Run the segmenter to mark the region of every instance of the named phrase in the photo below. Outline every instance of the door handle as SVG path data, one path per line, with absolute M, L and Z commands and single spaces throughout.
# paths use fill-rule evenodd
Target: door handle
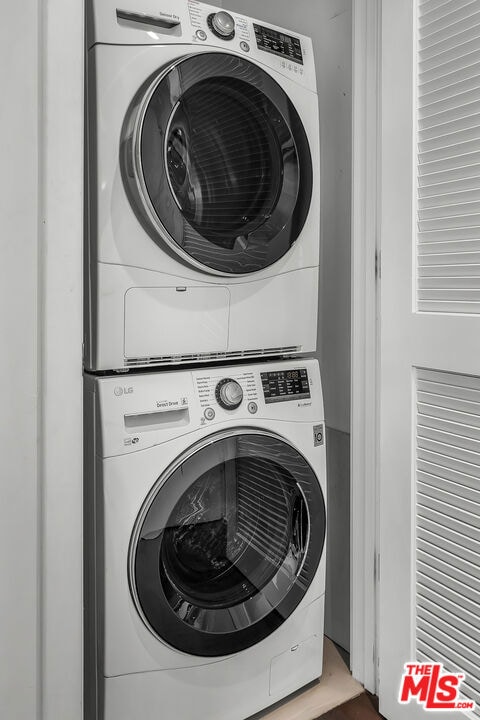
M 163 28 L 164 29 L 171 29 L 180 25 L 180 21 L 157 16 L 123 10 L 117 8 L 116 11 L 117 21 L 120 19 L 134 23 L 150 25 Z

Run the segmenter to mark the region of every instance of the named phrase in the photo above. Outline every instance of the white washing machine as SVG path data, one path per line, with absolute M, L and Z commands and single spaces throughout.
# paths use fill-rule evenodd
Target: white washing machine
M 171 720 L 243 720 L 322 675 L 322 660 L 325 572 L 326 481 L 322 394 L 318 362 L 304 359 L 257 364 L 138 374 L 126 377 L 86 377 L 86 573 L 86 720 Z
M 319 127 L 314 62 L 311 39 L 191 0 L 92 0 L 88 27 L 87 158 L 88 175 L 85 366 L 92 370 L 112 370 L 156 364 L 307 353 L 316 348 L 319 247 Z

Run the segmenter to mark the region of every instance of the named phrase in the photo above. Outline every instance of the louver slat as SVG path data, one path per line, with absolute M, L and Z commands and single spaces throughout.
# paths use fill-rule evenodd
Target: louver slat
M 473 176 L 460 179 L 452 182 L 448 182 L 419 186 L 418 191 L 418 196 L 419 204 L 426 198 L 443 197 L 450 194 L 460 192 L 465 190 L 477 193 L 476 198 L 478 194 L 478 188 L 480 185 L 480 176 Z
M 418 242 L 419 246 L 424 243 L 443 243 L 455 241 L 468 241 L 477 240 L 480 236 L 480 226 L 472 226 L 470 227 L 449 228 L 427 231 L 422 233 L 418 233 Z
M 479 36 L 479 26 L 480 20 L 478 12 L 456 24 L 455 28 L 448 27 L 437 32 L 419 39 L 419 46 L 423 58 L 433 57 L 443 51 L 448 50 L 474 39 Z M 453 35 L 452 30 L 457 30 Z
M 480 111 L 480 92 L 477 90 L 462 93 L 451 106 L 447 106 L 440 104 L 434 104 L 433 106 L 424 108 L 418 115 L 418 120 L 419 128 L 422 130 L 428 127 L 436 127 L 451 122 L 460 121 L 469 116 Z
M 435 254 L 442 253 L 466 252 L 479 251 L 480 249 L 480 241 L 475 239 L 476 240 L 468 240 L 464 242 L 447 241 L 441 242 L 431 242 L 419 243 L 419 255 Z
M 422 575 L 422 582 L 417 582 L 417 595 L 422 596 L 426 588 L 435 593 L 438 603 L 452 603 L 459 617 L 468 618 L 478 615 L 478 609 L 480 602 L 480 593 L 476 593 L 465 584 L 448 575 L 441 572 L 430 566 L 419 561 L 418 568 Z
M 418 0 L 418 5 L 421 11 L 422 17 L 426 17 L 430 13 L 436 11 L 442 14 L 446 14 L 452 11 L 450 9 L 457 7 L 456 0 Z M 472 0 L 464 0 L 464 4 L 466 4 Z
M 418 156 L 419 164 L 425 164 L 444 159 L 461 157 L 478 151 L 478 139 L 466 141 L 458 143 L 452 144 L 429 150 L 425 152 L 420 152 Z
M 432 23 L 445 17 L 460 8 L 470 5 L 473 0 L 427 0 L 424 4 L 420 3 L 422 10 L 422 15 L 423 23 L 426 24 Z M 430 9 L 424 9 L 427 5 Z
M 457 82 L 465 82 L 469 80 L 474 79 L 478 76 L 478 70 L 479 64 L 475 63 L 455 72 L 446 74 L 429 82 L 425 82 L 421 83 L 421 87 L 422 95 L 431 96 L 436 92 L 441 93 L 450 89 L 454 88 Z
M 415 526 L 416 530 L 415 558 L 416 595 L 415 599 L 416 655 L 420 662 L 442 662 L 449 671 L 465 673 L 466 677 L 461 694 L 477 703 L 474 714 L 480 717 L 480 378 L 444 372 L 419 369 L 416 375 L 416 492 Z
M 426 83 L 433 82 L 444 77 L 466 69 L 480 61 L 480 49 L 470 49 L 463 54 L 462 50 L 466 49 L 461 47 L 461 51 L 456 55 L 453 52 L 453 59 L 447 60 L 440 55 L 433 59 L 427 60 L 419 64 L 418 68 L 419 76 L 418 80 L 421 88 Z M 475 48 L 475 42 L 471 43 Z M 436 60 L 439 64 L 434 64 Z
M 459 164 L 459 167 L 440 171 L 437 171 L 418 176 L 418 183 L 421 189 L 432 185 L 436 185 L 440 183 L 451 183 L 468 178 L 476 177 L 480 175 L 480 162 L 474 162 L 473 164 L 467 165 Z
M 466 19 L 471 18 L 475 13 L 478 8 L 476 0 L 469 0 L 469 2 L 458 2 L 449 6 L 447 12 L 440 12 L 438 17 L 431 16 L 435 14 L 431 12 L 422 16 L 422 22 L 419 31 L 419 37 L 424 38 L 434 36 L 446 30 L 449 34 L 453 33 L 452 28 L 456 28 L 457 25 Z
M 477 72 L 464 79 L 459 78 L 456 73 L 456 81 L 451 84 L 446 84 L 440 88 L 434 85 L 432 90 L 428 91 L 424 86 L 422 89 L 422 98 L 419 103 L 419 107 L 428 107 L 439 101 L 444 101 L 457 96 L 468 91 L 477 89 L 480 81 Z M 478 65 L 474 67 L 479 68 Z
M 470 11 L 471 7 L 478 9 L 476 2 L 472 2 L 469 7 L 463 9 L 464 13 L 469 12 L 471 13 L 466 17 L 452 25 L 448 25 L 436 32 L 432 32 L 419 38 L 419 56 L 422 61 L 435 58 L 460 46 L 467 45 L 478 37 L 479 33 L 480 13 Z M 453 13 L 441 20 L 446 23 L 449 19 L 454 17 Z M 427 29 L 433 29 L 433 25 L 427 27 Z
M 445 49 L 432 57 L 428 58 L 424 58 L 425 53 L 419 52 L 419 70 L 422 77 L 422 81 L 426 80 L 426 76 L 430 73 L 433 78 L 439 72 L 443 73 L 448 66 L 449 72 L 458 67 L 463 67 L 472 63 L 478 54 L 478 47 L 477 40 L 475 39 L 449 49 Z
M 418 137 L 420 143 L 425 143 L 429 140 L 431 146 L 437 147 L 439 142 L 441 147 L 443 145 L 453 145 L 462 140 L 464 131 L 470 131 L 468 139 L 475 137 L 474 133 L 480 126 L 480 109 L 478 112 L 468 113 L 462 118 L 449 122 L 436 125 L 429 125 L 424 129 L 419 128 Z M 435 140 L 435 144 L 431 143 Z
M 475 189 L 471 190 L 468 190 L 456 192 L 448 192 L 418 199 L 418 206 L 420 211 L 423 211 L 429 208 L 439 208 L 447 206 L 463 205 L 465 203 L 477 202 L 478 198 L 478 191 Z
M 418 5 L 417 99 L 417 310 L 421 312 L 480 314 L 480 33 L 480 0 L 447 1 L 433 0 Z

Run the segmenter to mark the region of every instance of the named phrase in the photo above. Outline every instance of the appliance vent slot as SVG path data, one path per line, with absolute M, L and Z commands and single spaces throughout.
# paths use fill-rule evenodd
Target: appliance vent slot
M 415 518 L 416 540 L 416 658 L 422 662 L 441 662 L 448 671 L 465 673 L 466 679 L 461 688 L 461 695 L 476 702 L 475 716 L 480 717 L 480 420 L 480 377 L 476 377 L 429 370 L 418 370 L 416 382 L 416 503 Z
M 136 367 L 150 365 L 158 365 L 188 363 L 211 361 L 220 361 L 226 359 L 239 359 L 251 357 L 278 356 L 297 354 L 302 351 L 302 346 L 287 346 L 267 349 L 256 349 L 240 351 L 172 355 L 142 358 L 125 359 L 125 367 Z
M 418 28 L 417 167 L 417 307 L 419 311 L 472 314 L 480 313 L 480 1 L 475 0 L 467 2 L 425 3 L 419 6 Z

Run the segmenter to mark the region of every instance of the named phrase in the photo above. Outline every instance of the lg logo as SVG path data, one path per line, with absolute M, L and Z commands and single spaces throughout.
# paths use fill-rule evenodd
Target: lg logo
M 125 394 L 129 394 L 133 393 L 133 387 L 127 387 L 117 386 L 114 388 L 114 392 L 115 396 L 119 397 Z

